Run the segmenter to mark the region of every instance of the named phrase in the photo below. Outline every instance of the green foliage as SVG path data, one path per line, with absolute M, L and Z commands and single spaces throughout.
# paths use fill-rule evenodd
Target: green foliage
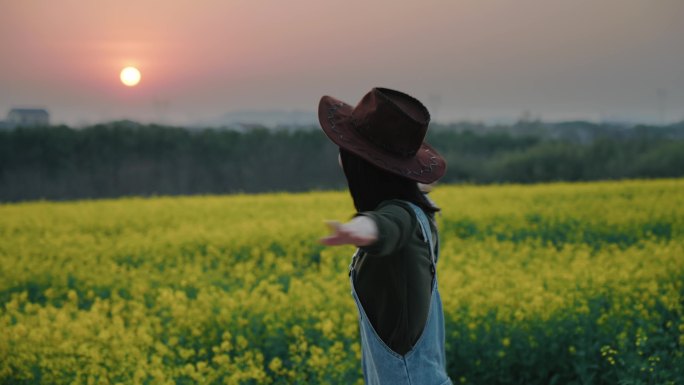
M 336 148 L 320 130 L 307 128 L 288 130 L 253 127 L 241 132 L 224 129 L 192 130 L 154 125 L 141 125 L 130 122 L 116 122 L 76 130 L 64 126 L 24 128 L 0 131 L 0 201 L 15 201 L 36 199 L 68 199 L 114 197 L 132 195 L 165 195 L 250 192 L 304 191 L 345 187 L 345 182 L 336 162 Z M 465 123 L 447 126 L 433 124 L 427 138 L 448 161 L 448 170 L 442 181 L 448 183 L 523 183 L 634 178 L 684 177 L 684 123 L 665 127 L 638 126 L 630 128 L 581 122 L 546 124 L 538 122 L 520 122 L 511 126 L 489 126 Z

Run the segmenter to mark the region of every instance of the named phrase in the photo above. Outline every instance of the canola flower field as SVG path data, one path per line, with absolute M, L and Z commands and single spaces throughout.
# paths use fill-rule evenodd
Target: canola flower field
M 361 384 L 357 318 L 346 274 L 353 248 L 325 248 L 316 241 L 326 233 L 324 219 L 347 220 L 354 212 L 347 192 L 320 192 L 303 194 L 130 198 L 97 201 L 39 202 L 0 205 L 0 384 Z M 431 195 L 444 211 L 438 218 L 442 245 L 438 273 L 446 317 L 448 370 L 455 384 L 684 384 L 684 179 L 519 186 L 438 186 Z

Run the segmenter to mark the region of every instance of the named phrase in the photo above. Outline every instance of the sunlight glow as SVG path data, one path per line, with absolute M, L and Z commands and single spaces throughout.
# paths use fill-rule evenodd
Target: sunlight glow
M 127 86 L 132 87 L 136 85 L 140 82 L 141 77 L 141 73 L 137 68 L 128 66 L 130 67 L 123 68 L 120 74 L 120 78 L 122 83 Z

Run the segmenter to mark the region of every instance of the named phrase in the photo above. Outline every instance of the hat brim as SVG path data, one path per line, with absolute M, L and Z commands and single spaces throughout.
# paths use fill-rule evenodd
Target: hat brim
M 415 181 L 423 183 L 433 183 L 442 177 L 446 170 L 446 163 L 442 156 L 431 146 L 424 141 L 414 157 L 400 157 L 374 145 L 367 140 L 353 127 L 351 118 L 353 107 L 331 96 L 323 96 L 319 103 L 318 116 L 321 127 L 326 135 L 338 146 L 359 156 L 374 165 L 382 169 Z

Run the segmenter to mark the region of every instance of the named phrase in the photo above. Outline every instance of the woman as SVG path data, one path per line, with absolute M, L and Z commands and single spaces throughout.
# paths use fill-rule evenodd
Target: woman
M 352 293 L 359 312 L 363 373 L 366 384 L 428 384 L 433 385 L 452 384 L 445 369 L 444 336 L 444 317 L 435 274 L 438 251 L 437 232 L 433 214 L 439 211 L 419 188 L 419 184 L 433 183 L 444 174 L 446 167 L 444 159 L 424 141 L 430 117 L 426 108 L 417 99 L 398 91 L 382 88 L 374 88 L 354 107 L 326 95 L 319 103 L 319 121 L 326 135 L 340 147 L 340 160 L 357 213 L 349 223 L 328 222 L 333 233 L 321 240 L 326 245 L 354 244 L 358 247 L 350 266 Z

